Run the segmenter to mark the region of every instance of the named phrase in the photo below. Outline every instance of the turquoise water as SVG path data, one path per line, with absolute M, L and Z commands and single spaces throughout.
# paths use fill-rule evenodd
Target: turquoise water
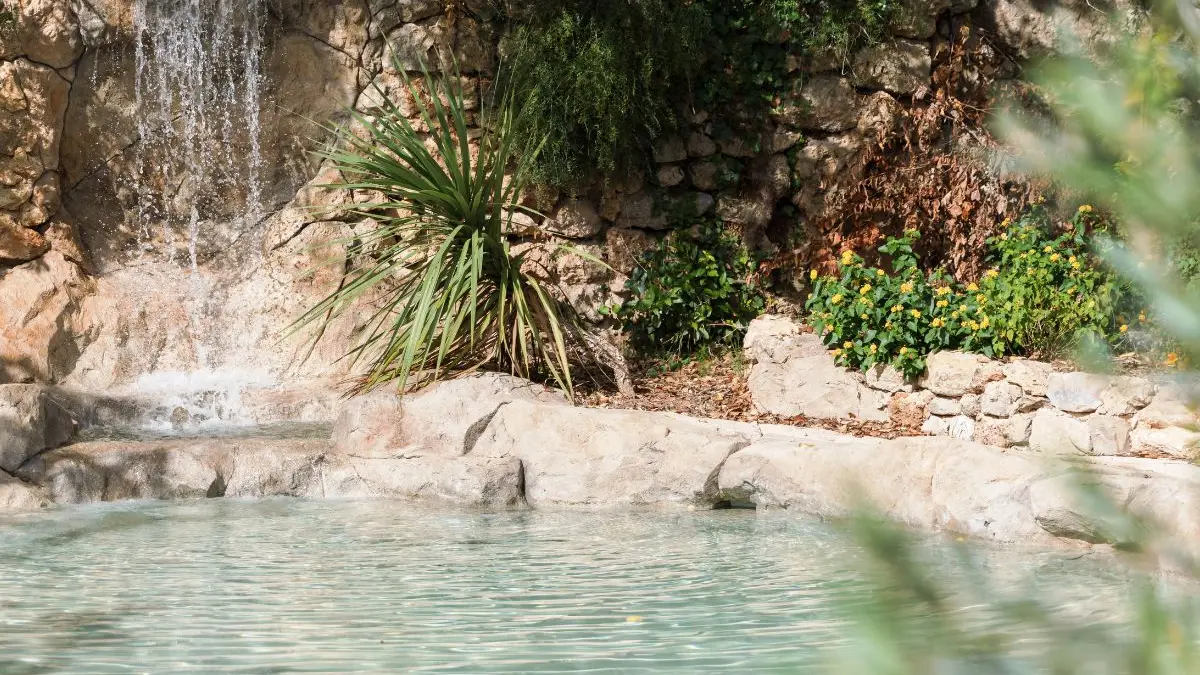
M 0 519 L 0 673 L 273 673 L 516 672 L 697 673 L 817 672 L 820 661 L 840 641 L 848 612 L 864 600 L 865 587 L 854 571 L 863 554 L 829 526 L 788 517 L 733 511 L 682 513 L 452 513 L 423 511 L 402 503 L 209 500 L 189 503 L 144 503 L 92 506 Z M 1011 585 L 1026 578 L 1065 611 L 1089 621 L 1107 621 L 1127 581 L 1098 561 L 990 550 L 973 563 L 997 583 Z M 935 541 L 926 546 L 934 572 L 956 575 L 951 546 Z

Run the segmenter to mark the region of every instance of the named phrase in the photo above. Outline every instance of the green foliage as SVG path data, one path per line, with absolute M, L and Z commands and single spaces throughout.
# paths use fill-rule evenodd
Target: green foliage
M 1098 223 L 1090 206 L 1082 206 L 1065 232 L 1055 233 L 1043 207 L 1035 207 L 1004 232 L 988 241 L 993 266 L 978 283 L 962 285 L 938 270 L 928 275 L 921 271 L 912 248 L 919 234 L 911 229 L 899 238 L 890 238 L 880 251 L 890 256 L 892 272 L 863 266 L 862 259 L 849 250 L 842 256 L 837 277 L 821 278 L 813 273 L 813 289 L 806 306 L 812 324 L 843 366 L 866 369 L 883 362 L 912 377 L 925 369 L 925 356 L 937 350 L 955 349 L 981 353 L 993 358 L 1011 354 L 1058 358 L 1085 338 L 1119 339 L 1129 326 L 1113 319 L 1124 291 L 1093 253 L 1087 231 Z
M 707 218 L 694 228 L 677 230 L 662 240 L 658 248 L 646 254 L 625 285 L 632 297 L 615 308 L 604 308 L 604 313 L 613 315 L 629 335 L 633 346 L 646 355 L 688 355 L 711 346 L 732 344 L 742 336 L 748 323 L 763 311 L 764 299 L 756 274 L 757 263 L 741 243 L 723 230 L 719 222 Z
M 522 134 L 547 141 L 532 171 L 534 181 L 572 188 L 594 177 L 624 171 L 647 163 L 654 139 L 681 128 L 689 110 L 704 109 L 715 114 L 714 133 L 719 139 L 743 133 L 743 127 L 755 127 L 794 78 L 789 67 L 789 55 L 829 50 L 842 57 L 858 45 L 880 38 L 896 11 L 890 0 L 553 0 L 534 0 L 512 15 L 502 48 L 523 76 L 514 81 L 530 111 Z
M 811 323 L 827 345 L 833 348 L 838 363 L 847 367 L 867 369 L 877 364 L 891 364 L 908 376 L 924 372 L 926 355 L 939 349 L 953 348 L 963 342 L 965 328 L 960 318 L 967 313 L 960 306 L 971 302 L 961 289 L 955 289 L 950 279 L 940 272 L 928 276 L 921 271 L 912 248 L 920 233 L 910 229 L 902 237 L 889 239 L 880 251 L 890 256 L 894 272 L 865 267 L 861 258 L 849 250 L 841 257 L 838 277 L 822 278 L 813 273 L 813 289 L 806 305 Z
M 299 318 L 293 328 L 315 325 L 323 330 L 330 321 L 369 295 L 376 309 L 349 356 L 370 363 L 357 388 L 367 390 L 394 381 L 401 390 L 487 366 L 506 369 L 525 378 L 543 371 L 570 393 L 572 389 L 568 351 L 580 343 L 575 314 L 536 279 L 522 271 L 523 257 L 511 254 L 507 237 L 526 175 L 528 157 L 518 155 L 514 131 L 520 111 L 511 96 L 503 99 L 483 125 L 477 151 L 470 146 L 461 78 L 436 78 L 425 74 L 425 91 L 438 93 L 424 102 L 412 80 L 404 79 L 428 131 L 429 144 L 382 91 L 383 112 L 370 118 L 354 113 L 355 131 L 339 129 L 344 148 L 325 155 L 345 177 L 347 183 L 329 187 L 377 192 L 387 196 L 383 202 L 353 207 L 357 213 L 375 219 L 380 225 L 352 244 L 357 252 L 369 254 L 369 262 L 350 272 L 338 289 Z
M 700 54 L 700 38 L 707 29 L 707 14 L 703 4 L 670 0 L 539 0 L 525 13 L 514 18 L 515 24 L 504 39 L 503 52 L 511 56 L 521 77 L 514 80 L 528 112 L 520 133 L 546 141 L 531 173 L 535 182 L 570 187 L 598 175 L 627 170 L 645 161 L 654 139 L 677 126 L 678 103 L 684 99 Z
M 988 335 L 992 352 L 997 354 L 1018 353 L 1046 358 L 1059 358 L 1088 338 L 1107 339 L 1114 328 L 1115 309 L 1120 297 L 1120 287 L 1094 254 L 1089 232 L 1101 224 L 1089 204 L 1080 207 L 1066 231 L 1057 233 L 1053 230 L 1051 220 L 1042 207 L 1036 205 L 1013 227 L 988 240 L 994 269 L 980 281 L 981 294 L 994 317 L 992 330 Z

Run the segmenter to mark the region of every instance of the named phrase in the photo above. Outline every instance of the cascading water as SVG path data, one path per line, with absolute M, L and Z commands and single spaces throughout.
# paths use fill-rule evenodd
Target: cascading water
M 187 248 L 193 272 L 199 264 L 198 252 L 205 219 L 230 214 L 231 208 L 240 209 L 242 222 L 257 222 L 262 210 L 262 130 L 260 120 L 263 84 L 261 69 L 265 11 L 258 0 L 135 0 L 136 71 L 135 78 L 139 141 L 137 156 L 139 181 L 139 212 L 144 238 L 149 240 L 151 223 L 160 222 L 169 258 L 175 254 L 175 227 L 187 222 Z

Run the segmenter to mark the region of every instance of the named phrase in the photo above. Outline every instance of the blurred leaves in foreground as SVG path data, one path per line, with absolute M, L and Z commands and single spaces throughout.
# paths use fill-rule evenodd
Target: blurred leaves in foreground
M 1125 226 L 1102 252 L 1144 292 L 1164 329 L 1194 364 L 1200 352 L 1200 295 L 1184 276 L 1189 264 L 1179 253 L 1198 250 L 1200 211 L 1200 10 L 1188 0 L 1156 8 L 1152 22 L 1140 33 L 1097 54 L 1073 43 L 1039 69 L 1033 80 L 1047 105 L 1048 115 L 1007 113 L 998 126 L 1027 170 L 1053 178 L 1063 188 L 1097 204 L 1118 218 Z M 865 514 L 851 523 L 852 534 L 871 554 L 870 578 L 875 588 L 871 603 L 857 615 L 852 641 L 834 672 L 878 675 L 1012 673 L 1171 675 L 1200 672 L 1200 609 L 1197 605 L 1195 564 L 1183 564 L 1181 577 L 1169 580 L 1149 571 L 1131 585 L 1122 625 L 1071 620 L 1041 597 L 1003 592 L 981 574 L 967 587 L 952 587 L 928 575 L 909 536 Z M 1105 521 L 1122 528 L 1132 550 L 1169 543 L 1171 534 L 1137 521 L 1101 495 L 1088 495 Z M 984 629 L 959 610 L 965 598 L 993 618 Z

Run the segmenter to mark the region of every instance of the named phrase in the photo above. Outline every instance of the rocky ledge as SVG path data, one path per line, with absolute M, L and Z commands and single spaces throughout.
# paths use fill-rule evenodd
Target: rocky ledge
M 1181 461 L 1112 457 L 1063 458 L 988 446 L 949 437 L 862 438 L 821 430 L 696 419 L 668 413 L 588 409 L 571 406 L 558 393 L 503 375 L 487 374 L 441 384 L 404 399 L 384 391 L 345 402 L 331 439 L 225 439 L 79 443 L 49 450 L 43 446 L 62 437 L 62 416 L 44 414 L 54 394 L 0 386 L 0 394 L 25 406 L 0 406 L 6 458 L 26 457 L 0 474 L 0 511 L 29 510 L 45 505 L 133 499 L 289 496 L 320 498 L 381 498 L 428 501 L 478 508 L 589 508 L 674 507 L 708 509 L 735 506 L 776 509 L 825 518 L 839 518 L 866 501 L 901 523 L 921 529 L 952 531 L 998 542 L 1043 545 L 1061 541 L 1114 544 L 1099 522 L 1087 514 L 1074 487 L 1079 476 L 1108 488 L 1123 507 L 1166 525 L 1178 541 L 1200 542 L 1200 467 Z

